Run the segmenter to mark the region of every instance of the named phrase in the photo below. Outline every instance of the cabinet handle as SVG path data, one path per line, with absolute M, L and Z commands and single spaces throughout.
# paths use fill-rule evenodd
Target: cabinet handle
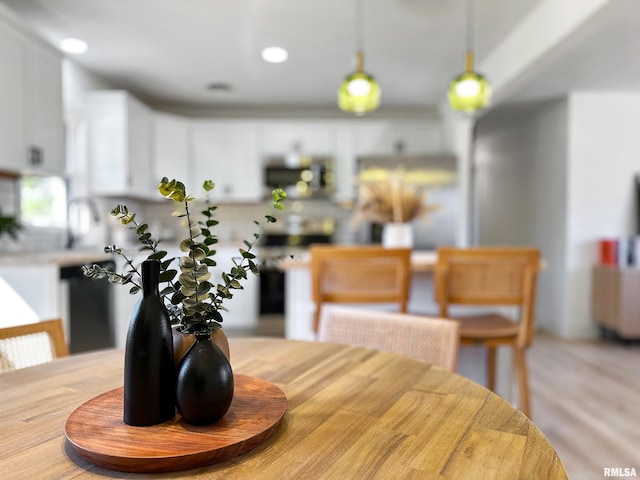
M 42 165 L 44 158 L 44 154 L 42 148 L 34 145 L 30 145 L 28 149 L 28 161 L 31 166 L 37 167 Z

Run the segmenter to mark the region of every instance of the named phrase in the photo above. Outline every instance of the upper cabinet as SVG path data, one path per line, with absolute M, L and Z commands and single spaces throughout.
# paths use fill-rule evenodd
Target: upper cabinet
M 42 41 L 23 31 L 15 19 L 11 19 L 5 10 L 0 10 L 0 63 L 3 67 L 0 80 L 0 169 L 21 173 L 36 173 L 58 175 L 64 175 L 64 136 L 62 94 L 61 54 Z
M 263 199 L 263 168 L 258 149 L 259 130 L 255 123 L 240 121 L 194 121 L 191 126 L 191 146 L 193 157 L 193 164 L 191 185 L 195 185 L 196 189 L 191 191 L 200 196 L 200 187 L 203 180 L 212 179 L 216 185 L 211 198 L 218 202 L 257 202 Z
M 439 152 L 441 144 L 441 133 L 438 121 L 434 120 L 432 125 L 424 121 L 371 120 L 353 125 L 352 146 L 357 156 L 376 155 L 390 155 L 402 153 L 409 154 L 419 154 Z
M 61 60 L 57 54 L 53 54 L 49 49 L 34 44 L 28 46 L 26 53 L 26 69 L 25 83 L 27 92 L 25 110 L 27 150 L 27 158 L 28 168 L 52 174 L 63 174 L 65 169 L 64 154 L 64 133 L 63 120 Z
M 111 196 L 115 195 L 140 198 L 155 198 L 154 194 L 158 179 L 154 178 L 151 161 L 152 113 L 146 106 L 125 91 L 97 91 L 87 94 L 89 181 L 89 191 L 94 194 Z
M 271 121 L 262 125 L 262 137 L 261 154 L 265 157 L 282 157 L 289 153 L 294 152 L 304 155 L 333 157 L 335 153 L 335 127 L 328 122 L 290 121 Z
M 2 67 L 2 75 L 0 75 L 0 118 L 0 167 L 13 171 L 19 171 L 25 162 L 24 153 L 24 131 L 22 123 L 19 119 L 23 118 L 24 113 L 23 98 L 23 66 L 24 60 L 23 56 L 22 39 L 14 31 L 0 23 L 0 63 Z
M 163 177 L 170 179 L 176 179 L 185 183 L 188 192 L 195 192 L 191 177 L 193 171 L 190 152 L 190 141 L 189 122 L 185 117 L 157 112 L 153 116 L 153 142 L 152 163 L 155 174 L 154 178 L 157 182 Z

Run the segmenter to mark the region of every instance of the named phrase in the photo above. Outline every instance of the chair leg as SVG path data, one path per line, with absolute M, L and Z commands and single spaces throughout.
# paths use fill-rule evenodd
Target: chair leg
M 496 369 L 497 351 L 495 346 L 487 346 L 487 388 L 495 393 Z
M 530 400 L 528 380 L 528 373 L 526 363 L 525 350 L 517 347 L 513 347 L 514 363 L 518 384 L 518 402 L 520 410 L 528 417 L 531 418 Z

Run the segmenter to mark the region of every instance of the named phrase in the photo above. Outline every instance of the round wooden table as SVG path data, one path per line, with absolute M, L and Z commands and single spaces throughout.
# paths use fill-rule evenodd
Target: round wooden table
M 567 479 L 566 473 L 555 451 L 537 427 L 516 409 L 495 394 L 460 376 L 412 359 L 361 348 L 319 343 L 269 339 L 231 339 L 231 360 L 235 373 L 263 378 L 279 386 L 288 398 L 288 410 L 278 430 L 270 439 L 249 452 L 219 464 L 192 470 L 162 474 L 130 474 L 103 469 L 88 462 L 75 453 L 65 438 L 63 430 L 66 419 L 83 402 L 122 384 L 124 355 L 122 350 L 101 351 L 73 356 L 42 365 L 0 375 L 0 463 L 3 479 L 42 478 L 153 478 L 315 479 L 407 479 L 411 478 L 492 479 Z

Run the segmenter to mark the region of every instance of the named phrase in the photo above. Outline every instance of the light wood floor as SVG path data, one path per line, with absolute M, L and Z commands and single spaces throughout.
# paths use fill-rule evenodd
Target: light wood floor
M 583 480 L 604 479 L 604 467 L 633 467 L 640 477 L 640 343 L 627 346 L 610 341 L 565 341 L 546 334 L 538 334 L 528 354 L 532 399 L 533 420 L 554 446 L 564 464 L 570 479 Z M 275 316 L 268 316 L 261 321 L 256 331 L 237 334 L 284 337 L 284 327 L 282 319 Z
M 603 479 L 604 467 L 634 467 L 640 476 L 640 344 L 626 346 L 610 341 L 565 341 L 539 334 L 529 352 L 529 364 L 531 381 L 533 420 L 548 438 L 564 463 L 570 479 Z

